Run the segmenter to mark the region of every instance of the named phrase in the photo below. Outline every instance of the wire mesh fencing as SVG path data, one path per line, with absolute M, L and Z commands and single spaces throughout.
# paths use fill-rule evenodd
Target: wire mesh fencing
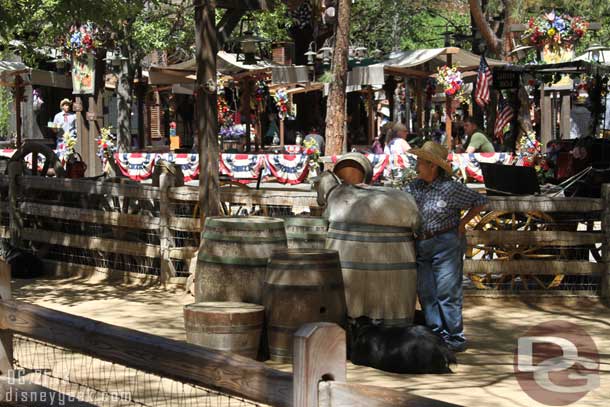
M 140 406 L 155 407 L 245 407 L 262 405 L 244 399 L 192 384 L 182 382 L 103 360 L 61 347 L 20 335 L 14 335 L 14 368 L 10 379 L 16 384 L 33 383 L 58 393 L 54 396 L 58 401 L 62 399 L 72 401 L 77 400 L 97 406 L 106 407 Z M 31 399 L 40 395 L 30 394 Z

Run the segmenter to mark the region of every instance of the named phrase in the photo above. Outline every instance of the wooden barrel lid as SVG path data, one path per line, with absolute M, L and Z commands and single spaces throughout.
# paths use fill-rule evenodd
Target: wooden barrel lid
M 328 226 L 328 220 L 322 217 L 287 217 L 283 219 L 286 226 Z

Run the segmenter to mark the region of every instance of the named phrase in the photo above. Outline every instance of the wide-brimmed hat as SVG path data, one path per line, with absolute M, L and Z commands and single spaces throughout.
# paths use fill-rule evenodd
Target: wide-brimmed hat
M 72 105 L 72 101 L 69 99 L 65 98 L 61 100 L 60 104 L 60 108 L 62 108 L 64 104 L 67 104 L 71 106 Z
M 451 165 L 447 161 L 448 154 L 448 150 L 442 145 L 433 141 L 427 141 L 421 148 L 417 149 L 412 149 L 407 152 L 417 156 L 418 157 L 431 162 L 437 165 L 450 175 L 453 173 Z

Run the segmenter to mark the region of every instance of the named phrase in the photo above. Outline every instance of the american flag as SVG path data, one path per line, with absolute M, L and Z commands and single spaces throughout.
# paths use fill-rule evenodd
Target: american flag
M 475 96 L 475 102 L 483 108 L 490 102 L 490 88 L 492 80 L 492 74 L 490 69 L 486 61 L 484 56 L 482 54 L 480 61 L 477 77 L 476 89 Z
M 495 123 L 494 130 L 494 137 L 503 143 L 503 131 L 504 127 L 512 121 L 514 117 L 514 111 L 508 102 L 504 98 L 500 92 L 498 107 L 498 112 Z

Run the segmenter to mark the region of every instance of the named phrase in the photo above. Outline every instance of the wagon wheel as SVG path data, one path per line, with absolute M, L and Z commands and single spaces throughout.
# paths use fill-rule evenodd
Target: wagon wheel
M 155 210 L 154 203 L 151 201 L 122 196 L 117 196 L 113 194 L 105 194 L 93 203 L 96 209 L 106 212 L 117 212 L 125 214 L 142 215 L 151 216 Z M 150 258 L 111 252 L 101 252 L 97 254 L 108 261 L 109 266 L 116 266 L 108 268 L 118 268 L 117 265 L 125 265 L 124 270 L 144 270 L 153 267 L 154 260 Z M 116 226 L 112 226 L 101 233 L 101 237 L 134 242 L 149 243 L 144 230 L 132 230 Z M 123 177 L 113 177 L 104 180 L 103 183 L 111 183 L 125 185 L 139 185 L 139 183 Z
M 230 202 L 225 202 L 221 200 L 220 204 L 221 206 L 221 211 L 223 216 L 237 216 L 241 213 L 244 208 L 241 204 L 235 209 L 233 204 L 232 206 Z M 234 181 L 221 181 L 220 184 L 221 188 L 235 188 L 245 190 L 251 190 L 247 185 Z
M 471 228 L 476 230 L 525 231 L 549 230 L 549 223 L 553 223 L 554 219 L 546 213 L 536 211 L 522 212 L 493 211 L 469 223 Z M 466 258 L 479 258 L 489 260 L 526 260 L 557 259 L 561 256 L 558 250 L 536 245 L 514 244 L 501 244 L 492 246 L 478 245 L 467 248 Z M 563 281 L 564 275 L 560 274 L 553 276 L 550 280 L 545 276 L 517 274 L 505 275 L 495 275 L 488 273 L 482 275 L 471 272 L 468 276 L 478 289 L 498 288 L 503 284 L 509 282 L 512 290 L 520 282 L 524 289 L 528 289 L 528 280 L 530 279 L 540 287 L 546 289 L 557 287 Z
M 24 165 L 24 169 L 27 165 L 26 159 L 30 153 L 31 154 L 29 163 L 31 166 L 30 175 L 37 176 L 48 176 L 65 177 L 65 172 L 58 157 L 51 148 L 43 144 L 32 141 L 26 141 L 13 155 L 8 162 L 22 162 Z M 42 168 L 39 168 L 38 163 L 39 155 L 45 159 Z M 53 171 L 49 172 L 50 168 Z

